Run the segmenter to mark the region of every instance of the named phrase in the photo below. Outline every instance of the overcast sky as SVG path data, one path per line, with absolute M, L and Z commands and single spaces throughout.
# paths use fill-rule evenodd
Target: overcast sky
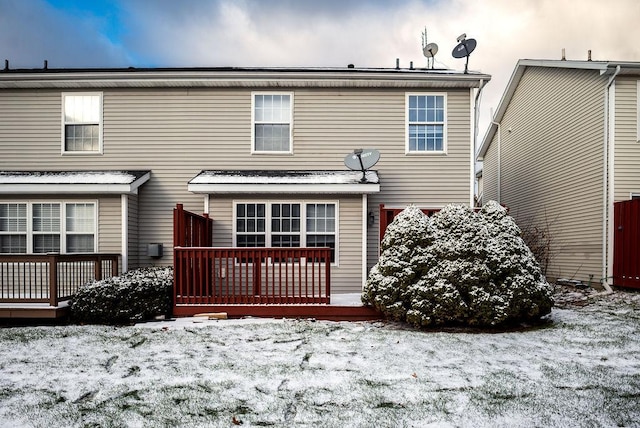
M 66 67 L 177 66 L 345 66 L 351 62 L 358 67 L 394 67 L 397 57 L 406 68 L 412 60 L 416 67 L 426 67 L 426 60 L 422 54 L 422 32 L 427 28 L 427 41 L 438 43 L 436 66 L 464 70 L 464 60 L 450 56 L 461 32 L 477 40 L 477 48 L 470 57 L 469 68 L 493 75 L 483 94 L 479 141 L 485 133 L 491 108 L 495 109 L 518 59 L 560 59 L 564 47 L 568 59 L 585 60 L 591 48 L 593 60 L 640 61 L 640 0 L 279 0 L 0 0 L 0 59 L 9 59 L 11 68 L 40 68 L 46 58 L 50 68 Z

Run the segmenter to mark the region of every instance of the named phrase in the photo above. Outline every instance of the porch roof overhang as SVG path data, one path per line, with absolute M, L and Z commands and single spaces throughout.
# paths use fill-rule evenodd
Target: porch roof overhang
M 379 178 L 376 171 L 369 170 L 364 173 L 360 171 L 302 170 L 291 171 L 275 170 L 203 170 L 188 183 L 188 190 L 193 193 L 216 194 L 243 193 L 295 193 L 318 194 L 367 194 L 380 192 Z
M 105 170 L 101 171 L 0 171 L 0 194 L 4 195 L 11 194 L 136 194 L 140 186 L 149 180 L 151 171 L 145 170 Z

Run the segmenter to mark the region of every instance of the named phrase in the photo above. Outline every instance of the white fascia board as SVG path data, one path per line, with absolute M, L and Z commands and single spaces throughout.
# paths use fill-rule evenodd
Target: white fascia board
M 188 190 L 193 193 L 209 194 L 234 193 L 264 193 L 271 194 L 275 193 L 304 194 L 367 194 L 380 192 L 380 184 L 376 183 L 356 184 L 323 184 L 319 185 L 301 184 L 242 184 L 238 183 L 212 184 L 197 184 L 189 183 Z

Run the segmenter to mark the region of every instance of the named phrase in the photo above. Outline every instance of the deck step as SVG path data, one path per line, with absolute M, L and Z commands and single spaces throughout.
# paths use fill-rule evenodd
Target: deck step
M 203 313 L 218 313 L 223 312 L 227 314 L 228 318 L 258 317 L 263 318 L 311 318 L 320 320 L 343 321 L 359 321 L 378 320 L 382 319 L 381 314 L 372 308 L 360 306 L 316 305 L 176 305 L 173 310 L 173 316 L 178 317 L 188 317 Z

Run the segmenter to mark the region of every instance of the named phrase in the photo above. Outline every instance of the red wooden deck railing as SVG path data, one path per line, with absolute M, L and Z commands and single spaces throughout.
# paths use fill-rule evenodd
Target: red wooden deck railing
M 57 306 L 59 302 L 71 298 L 78 288 L 90 281 L 118 275 L 118 254 L 31 254 L 27 255 L 0 255 L 0 303 L 47 303 L 51 306 Z
M 208 247 L 212 246 L 212 221 L 207 214 L 200 215 L 184 210 L 183 204 L 177 204 L 173 216 L 174 223 L 173 234 L 174 232 L 173 240 L 174 246 L 187 247 Z
M 315 304 L 330 303 L 330 282 L 331 248 L 189 248 L 175 247 L 174 252 L 174 287 L 175 305 L 265 304 Z

